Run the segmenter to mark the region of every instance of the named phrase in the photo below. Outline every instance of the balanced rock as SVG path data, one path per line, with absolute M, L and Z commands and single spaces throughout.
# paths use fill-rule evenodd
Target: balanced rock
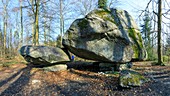
M 70 61 L 69 58 L 62 49 L 54 47 L 44 46 L 32 46 L 28 45 L 30 46 L 25 46 L 21 47 L 20 52 L 20 54 L 24 57 L 26 61 L 32 63 L 32 64 L 45 65 L 58 64 L 65 63 L 69 61 Z
M 127 88 L 140 86 L 147 81 L 147 79 L 139 73 L 132 70 L 123 70 L 120 72 L 119 81 L 119 85 L 122 87 Z
M 141 35 L 139 29 L 134 21 L 127 11 L 123 10 L 111 9 L 106 10 L 102 9 L 97 9 L 95 10 L 94 10 L 88 14 L 87 14 L 85 18 L 75 20 L 67 31 L 64 36 L 63 43 L 64 47 L 66 47 L 69 51 L 78 56 L 85 59 L 93 60 L 103 62 L 111 62 L 122 63 L 132 61 L 130 60 L 135 59 L 144 60 L 147 56 L 146 51 L 144 47 Z

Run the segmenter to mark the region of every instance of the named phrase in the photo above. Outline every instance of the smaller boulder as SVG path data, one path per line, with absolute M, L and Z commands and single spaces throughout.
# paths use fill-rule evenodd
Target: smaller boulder
M 119 71 L 128 69 L 132 68 L 133 64 L 132 62 L 128 62 L 124 64 L 120 64 L 118 71 L 119 70 L 121 70 Z
M 138 86 L 142 86 L 143 83 L 147 81 L 147 79 L 139 73 L 132 70 L 123 70 L 120 72 L 119 81 L 119 85 L 124 88 L 129 88 Z
M 56 65 L 47 67 L 43 67 L 43 70 L 46 71 L 54 72 L 58 71 L 62 71 L 67 70 L 67 65 L 65 64 L 58 64 L 60 65 Z
M 39 65 L 48 66 L 52 64 L 52 65 L 57 64 L 65 63 L 71 60 L 69 58 L 67 55 L 62 49 L 54 47 L 44 46 L 34 46 L 28 45 L 30 46 L 25 46 L 21 47 L 20 52 L 21 56 L 22 55 L 26 61 L 36 65 Z

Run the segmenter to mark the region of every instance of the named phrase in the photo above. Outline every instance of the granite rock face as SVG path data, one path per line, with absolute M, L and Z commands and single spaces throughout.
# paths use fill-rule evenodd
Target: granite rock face
M 134 21 L 127 11 L 123 10 L 111 9 L 106 10 L 102 9 L 96 9 L 87 14 L 85 18 L 75 20 L 67 31 L 64 36 L 63 43 L 64 47 L 66 47 L 69 51 L 78 56 L 82 58 L 103 62 L 108 62 L 123 63 L 131 61 L 132 59 L 143 60 L 147 58 L 147 54 L 144 46 L 143 43 L 141 35 L 136 23 Z

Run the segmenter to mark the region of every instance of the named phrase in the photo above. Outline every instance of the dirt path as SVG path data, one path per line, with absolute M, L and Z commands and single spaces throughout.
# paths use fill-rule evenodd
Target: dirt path
M 170 66 L 151 66 L 151 64 L 147 62 L 145 62 L 145 65 L 140 64 L 142 63 L 138 63 L 135 65 L 139 67 L 133 68 L 135 69 L 139 71 L 139 72 L 143 72 L 143 74 L 147 77 L 149 77 L 152 81 L 149 85 L 147 89 L 143 90 L 143 91 L 147 90 L 150 92 L 146 94 L 149 94 L 151 96 L 170 96 Z
M 45 72 L 36 68 L 31 67 L 33 66 L 28 66 L 21 64 L 11 65 L 13 66 L 7 67 L 0 67 L 0 96 L 170 96 L 170 67 L 166 66 L 151 66 L 151 62 L 136 62 L 133 67 L 133 69 L 145 75 L 146 77 L 151 78 L 152 81 L 143 85 L 143 86 L 130 89 L 121 89 L 118 85 L 118 78 L 115 74 L 115 76 L 108 76 L 97 73 L 99 72 L 95 72 L 84 70 L 70 69 L 66 71 L 56 72 Z

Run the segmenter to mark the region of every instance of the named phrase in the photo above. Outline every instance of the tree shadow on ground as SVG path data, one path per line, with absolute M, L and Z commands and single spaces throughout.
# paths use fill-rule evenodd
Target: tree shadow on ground
M 88 90 L 90 86 L 87 85 L 90 85 L 86 82 L 81 82 L 69 80 L 63 85 L 61 84 L 62 85 L 58 84 L 44 84 L 47 86 L 45 86 L 42 88 L 41 88 L 31 91 L 30 95 L 37 95 L 42 96 L 40 95 L 44 96 L 42 95 L 51 96 L 92 96 L 92 93 L 93 93 L 94 96 L 95 92 L 90 92 L 89 90 Z
M 70 69 L 67 71 L 65 72 L 68 72 L 74 76 L 77 76 L 74 78 L 83 78 L 82 80 L 76 79 L 70 79 L 69 77 L 65 77 L 65 75 L 55 75 L 54 78 L 64 78 L 60 80 L 65 80 L 61 83 L 55 83 L 43 82 L 40 86 L 42 87 L 39 87 L 31 89 L 26 89 L 29 88 L 33 88 L 31 87 L 32 86 L 28 87 L 28 83 L 30 82 L 32 74 L 31 73 L 31 69 L 36 67 L 28 64 L 28 66 L 20 70 L 16 73 L 7 79 L 0 82 L 0 87 L 2 87 L 6 85 L 9 82 L 17 77 L 18 77 L 15 81 L 10 84 L 9 87 L 4 90 L 0 95 L 3 96 L 39 96 L 43 95 L 48 96 L 92 96 L 97 95 L 99 96 L 114 95 L 114 93 L 120 91 L 120 90 L 118 87 L 118 78 L 112 77 L 103 77 L 99 75 L 96 75 L 97 72 L 93 70 L 91 71 L 81 70 L 83 71 L 76 71 L 77 69 L 74 70 Z M 95 73 L 93 74 L 88 74 L 88 72 Z
M 95 96 L 105 96 L 109 95 L 114 96 L 112 95 L 116 92 L 114 91 L 119 91 L 119 89 L 117 87 L 117 82 L 114 82 L 118 79 L 116 78 L 111 78 L 109 77 L 103 78 L 99 76 L 95 75 L 89 75 L 85 73 L 82 73 L 77 70 L 72 69 L 69 71 L 71 74 L 75 74 L 77 75 L 76 79 L 70 79 L 64 76 L 59 76 L 55 78 L 64 78 L 64 82 L 63 83 L 59 83 L 55 84 L 56 83 L 50 83 L 50 84 L 46 82 L 42 85 L 44 86 L 37 89 L 31 91 L 29 95 L 37 95 L 56 96 Z M 79 79 L 80 78 L 82 79 Z
M 16 73 L 10 77 L 0 82 L 0 87 L 6 86 L 7 83 L 9 83 L 9 87 L 6 88 L 0 95 L 3 96 L 11 96 L 15 95 L 19 96 L 17 95 L 21 95 L 23 94 L 21 90 L 25 87 L 23 86 L 26 86 L 26 83 L 27 85 L 30 79 L 30 71 L 32 68 L 32 67 L 29 63 L 28 66 L 22 69 L 21 69 Z
M 98 72 L 100 71 L 99 68 L 99 63 L 101 62 L 89 62 L 79 61 L 77 62 L 73 62 L 67 63 L 68 69 L 72 69 L 71 68 L 84 71 Z

